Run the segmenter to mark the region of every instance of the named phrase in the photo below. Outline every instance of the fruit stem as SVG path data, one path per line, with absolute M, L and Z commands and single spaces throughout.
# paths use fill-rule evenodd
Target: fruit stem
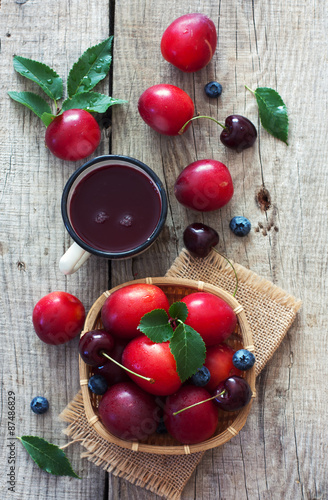
M 245 88 L 251 92 L 255 95 L 257 93 L 251 89 L 246 85 L 245 84 Z
M 226 256 L 222 254 L 217 250 L 213 247 L 211 248 L 216 252 L 228 262 L 232 268 L 234 272 L 236 280 L 236 284 L 235 289 L 232 295 L 235 297 L 238 287 L 238 278 L 237 273 L 233 265 Z
M 209 116 L 204 115 L 200 115 L 192 118 L 185 123 L 179 131 L 178 134 L 181 136 L 184 131 L 185 128 L 190 122 L 195 120 L 199 118 L 207 118 L 213 121 L 219 125 L 224 129 L 226 129 L 228 128 L 214 118 Z
M 186 410 L 194 407 L 201 404 L 212 400 L 222 395 L 226 392 L 225 389 L 219 394 L 217 394 L 205 400 L 195 403 L 192 405 L 188 406 L 173 413 L 173 416 L 175 416 L 180 413 Z
M 109 356 L 106 352 L 102 351 L 101 350 L 101 354 L 106 358 L 113 362 L 120 367 L 131 374 L 141 378 L 144 379 L 152 384 L 156 381 L 152 378 L 146 377 L 135 372 L 134 372 L 121 364 Z

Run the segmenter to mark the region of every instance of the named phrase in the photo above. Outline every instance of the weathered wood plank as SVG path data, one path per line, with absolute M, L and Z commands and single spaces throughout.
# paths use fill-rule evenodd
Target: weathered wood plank
M 86 48 L 106 38 L 109 34 L 109 1 L 86 2 L 81 10 L 81 3 L 60 1 L 56 2 L 44 1 L 13 2 L 8 0 L 2 2 L 0 14 L 1 38 L 1 77 L 2 116 L 0 128 L 1 168 L 1 250 L 0 273 L 2 286 L 1 297 L 1 365 L 3 385 L 2 400 L 2 431 L 7 444 L 7 393 L 14 390 L 16 401 L 16 424 L 15 435 L 36 434 L 62 446 L 68 441 L 61 431 L 64 425 L 57 417 L 79 388 L 77 339 L 66 345 L 56 347 L 43 344 L 34 333 L 31 318 L 33 306 L 45 294 L 54 290 L 68 291 L 81 299 L 87 310 L 98 296 L 108 287 L 107 262 L 91 259 L 82 272 L 66 278 L 58 270 L 58 260 L 71 243 L 62 223 L 60 207 L 61 193 L 68 178 L 78 165 L 58 160 L 47 151 L 44 144 L 44 125 L 30 111 L 11 101 L 7 95 L 8 90 L 30 90 L 41 94 L 37 85 L 24 79 L 13 70 L 12 57 L 16 54 L 42 61 L 53 67 L 61 76 L 66 77 L 69 69 Z M 81 446 L 74 445 L 66 451 L 75 469 L 83 477 L 82 481 L 65 478 L 58 479 L 40 471 L 17 440 L 16 445 L 16 494 L 7 491 L 8 453 L 6 446 L 2 447 L 1 470 L 2 498 L 47 499 L 102 498 L 106 474 L 100 469 L 80 459 Z M 35 395 L 45 395 L 50 401 L 50 411 L 42 416 L 33 415 L 28 405 Z M 98 153 L 108 152 L 108 140 L 104 137 Z M 108 93 L 108 80 L 100 87 Z

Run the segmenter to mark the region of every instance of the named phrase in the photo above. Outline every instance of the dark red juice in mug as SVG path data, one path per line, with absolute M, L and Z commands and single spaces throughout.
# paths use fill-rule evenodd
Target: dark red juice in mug
M 95 249 L 113 253 L 126 251 L 136 248 L 147 240 L 154 231 L 160 219 L 161 207 L 161 198 L 154 182 L 140 170 L 125 165 L 106 165 L 89 172 L 77 185 L 71 199 L 69 211 L 70 220 L 74 230 L 83 241 Z

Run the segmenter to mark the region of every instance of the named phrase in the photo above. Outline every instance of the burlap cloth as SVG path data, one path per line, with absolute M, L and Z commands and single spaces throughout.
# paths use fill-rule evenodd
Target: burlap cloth
M 60 415 L 61 419 L 70 423 L 63 432 L 72 439 L 79 441 L 85 450 L 80 456 L 87 459 L 111 473 L 168 499 L 179 499 L 186 483 L 202 457 L 204 453 L 197 453 L 189 455 L 164 456 L 131 451 L 109 443 L 98 435 L 88 423 L 85 414 L 81 392 L 79 392 Z M 280 344 L 295 318 L 297 312 L 301 305 L 300 301 L 289 295 L 285 291 L 240 265 L 234 263 L 239 282 L 236 298 L 244 308 L 251 329 L 256 350 L 256 375 L 258 375 Z M 227 261 L 214 251 L 205 259 L 192 258 L 187 251 L 183 250 L 168 271 L 167 276 L 193 279 L 203 281 L 220 287 L 231 293 L 235 290 L 236 281 L 234 273 Z

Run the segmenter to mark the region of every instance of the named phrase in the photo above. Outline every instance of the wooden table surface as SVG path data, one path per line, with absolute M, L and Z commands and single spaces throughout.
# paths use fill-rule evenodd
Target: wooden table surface
M 66 452 L 81 480 L 54 477 L 38 469 L 17 440 L 15 446 L 15 493 L 8 491 L 7 476 L 9 472 L 8 393 L 15 393 L 15 435 L 38 435 L 62 447 L 66 442 L 58 416 L 79 389 L 77 339 L 58 347 L 42 344 L 34 333 L 31 316 L 34 304 L 49 291 L 65 290 L 81 298 L 87 310 L 103 291 L 131 279 L 164 275 L 183 246 L 182 232 L 189 223 L 199 221 L 211 225 L 220 233 L 219 251 L 303 300 L 303 306 L 286 338 L 257 380 L 257 396 L 246 424 L 240 434 L 224 446 L 207 452 L 186 486 L 181 499 L 268 500 L 294 499 L 323 500 L 328 498 L 327 465 L 327 338 L 326 334 L 327 274 L 327 18 L 323 0 L 248 0 L 156 0 L 103 0 L 80 2 L 76 0 L 0 0 L 1 49 L 0 197 L 1 355 L 2 394 L 1 403 L 1 431 L 3 442 L 1 461 L 1 498 L 32 500 L 147 499 L 159 497 L 109 474 L 80 457 L 80 444 L 71 445 Z M 113 73 L 96 90 L 130 102 L 113 110 L 111 127 L 104 128 L 97 155 L 111 152 L 133 156 L 148 164 L 162 179 L 170 201 L 166 226 L 156 244 L 147 252 L 133 259 L 113 263 L 93 257 L 73 276 L 64 277 L 58 269 L 59 258 L 72 242 L 61 220 L 60 204 L 63 187 L 72 172 L 84 162 L 68 163 L 55 158 L 44 146 L 45 127 L 35 115 L 7 97 L 7 90 L 37 90 L 36 86 L 13 71 L 12 56 L 16 54 L 45 62 L 64 77 L 84 50 L 114 34 Z M 184 89 L 194 99 L 196 112 L 222 120 L 232 112 L 248 116 L 260 130 L 255 146 L 241 154 L 225 149 L 219 140 L 220 129 L 211 121 L 199 121 L 181 137 L 163 137 L 147 127 L 137 112 L 137 99 L 146 88 L 157 83 L 172 83 Z M 205 69 L 193 74 L 183 73 L 164 61 L 159 49 L 162 32 L 172 20 L 189 12 L 202 12 L 212 18 L 218 30 L 218 45 L 213 60 Z M 179 205 L 173 194 L 174 181 L 183 168 L 196 159 L 214 158 L 228 165 L 236 191 L 229 205 L 213 213 L 196 213 Z M 260 126 L 255 98 L 243 86 L 266 86 L 276 88 L 288 105 L 290 122 L 289 146 L 273 138 Z M 248 238 L 236 238 L 229 229 L 229 220 L 235 215 L 247 215 L 253 226 Z M 42 418 L 30 412 L 30 400 L 37 395 L 47 396 L 51 408 Z M 220 100 L 210 100 L 204 93 L 204 84 L 217 79 L 224 86 Z M 259 201 L 264 186 L 271 203 L 266 211 Z

